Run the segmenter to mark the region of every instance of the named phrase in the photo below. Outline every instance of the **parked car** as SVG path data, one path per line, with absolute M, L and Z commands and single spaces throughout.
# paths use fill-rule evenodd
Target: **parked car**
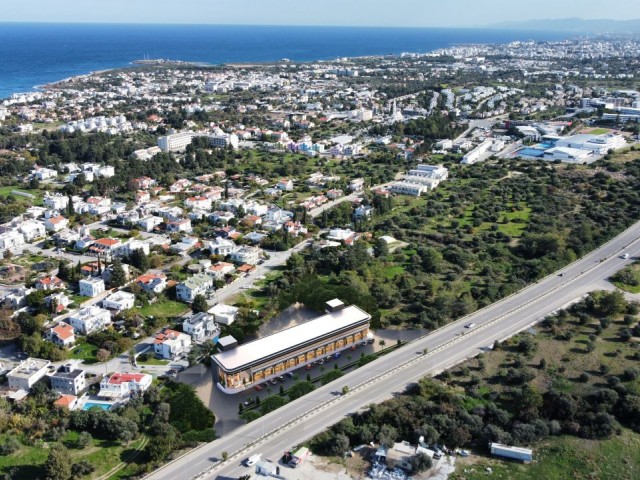
M 256 384 L 254 387 L 255 390 L 257 391 L 261 391 L 263 388 L 260 384 Z

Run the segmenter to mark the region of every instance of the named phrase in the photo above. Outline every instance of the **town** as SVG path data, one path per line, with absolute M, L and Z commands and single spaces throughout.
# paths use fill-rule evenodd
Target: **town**
M 511 177 L 594 170 L 614 156 L 636 152 L 640 131 L 640 92 L 636 91 L 640 43 L 630 38 L 460 46 L 428 53 L 351 58 L 303 63 L 284 61 L 261 65 L 198 66 L 179 62 L 153 63 L 75 77 L 0 101 L 0 276 L 1 396 L 16 408 L 49 395 L 51 408 L 74 412 L 118 411 L 147 400 L 160 410 L 175 400 L 182 383 L 199 387 L 192 400 L 209 424 L 186 427 L 169 443 L 148 444 L 124 425 L 119 440 L 137 441 L 156 467 L 171 453 L 214 438 L 212 416 L 219 436 L 377 358 L 413 339 L 397 333 L 415 327 L 430 331 L 503 297 L 585 253 L 631 219 L 622 216 L 610 231 L 596 233 L 597 219 L 588 225 L 583 248 L 541 233 L 518 252 L 526 260 L 543 258 L 547 247 L 557 255 L 518 278 L 493 266 L 477 267 L 450 235 L 483 235 L 495 256 L 506 255 L 496 243 L 514 246 L 523 236 L 536 186 L 504 196 L 507 207 L 464 209 L 465 189 Z M 441 283 L 408 277 L 405 265 L 413 262 L 427 274 L 439 274 L 459 299 L 417 308 L 414 287 L 434 299 Z M 438 461 L 443 451 L 421 439 L 417 448 L 398 443 L 396 451 L 413 452 L 402 468 L 410 473 L 420 452 Z M 384 259 L 384 267 L 373 266 L 367 281 L 343 273 L 361 268 L 371 259 Z M 483 277 L 483 287 L 463 288 L 456 282 L 464 275 Z M 421 222 L 440 216 L 442 223 L 419 233 Z M 376 460 L 369 475 L 382 475 L 383 465 Z M 376 452 L 378 458 L 387 457 L 394 441 Z M 439 242 L 443 253 L 420 243 Z M 174 385 L 161 395 L 157 384 Z M 72 425 L 82 425 L 79 413 L 74 414 Z M 444 213 L 447 198 L 456 210 Z M 497 451 L 515 452 L 495 442 Z M 350 391 L 340 384 L 336 394 Z

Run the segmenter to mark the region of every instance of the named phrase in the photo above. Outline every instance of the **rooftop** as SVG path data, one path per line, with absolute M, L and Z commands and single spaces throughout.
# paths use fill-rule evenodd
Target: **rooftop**
M 214 355 L 213 360 L 229 372 L 244 366 L 259 361 L 264 358 L 284 351 L 292 347 L 306 343 L 316 338 L 371 319 L 370 315 L 356 306 L 350 306 L 340 310 L 326 314 L 308 322 L 286 329 L 282 331 L 254 341 L 249 342 L 232 350 Z
M 29 378 L 35 374 L 43 368 L 48 366 L 51 362 L 47 360 L 43 359 L 33 358 L 28 358 L 22 362 L 15 368 L 8 373 L 8 376 L 25 378 Z
M 115 373 L 109 378 L 108 383 L 110 384 L 119 385 L 123 383 L 128 383 L 132 382 L 139 383 L 150 375 L 146 374 L 138 373 Z

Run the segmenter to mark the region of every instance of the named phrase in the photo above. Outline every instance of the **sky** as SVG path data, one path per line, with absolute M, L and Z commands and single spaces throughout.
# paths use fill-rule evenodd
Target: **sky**
M 640 2 L 636 0 L 608 0 L 604 9 L 602 0 L 537 0 L 533 3 L 516 0 L 1 0 L 0 22 L 141 23 L 216 24 L 255 25 L 322 25 L 345 26 L 430 27 L 464 27 L 481 26 L 504 21 L 577 17 L 587 19 L 607 18 L 621 20 L 640 17 Z

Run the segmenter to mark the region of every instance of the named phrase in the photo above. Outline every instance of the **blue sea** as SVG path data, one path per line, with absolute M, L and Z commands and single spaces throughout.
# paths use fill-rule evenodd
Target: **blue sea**
M 476 29 L 445 29 L 342 27 L 246 26 L 198 25 L 70 24 L 0 23 L 0 98 L 5 98 L 14 93 L 31 91 L 37 86 L 94 71 L 127 66 L 134 60 L 145 58 L 159 58 L 216 64 L 242 62 L 267 62 L 287 58 L 294 61 L 306 61 L 370 55 L 398 54 L 404 52 L 423 53 L 454 45 L 477 43 L 505 43 L 516 40 L 558 40 L 571 35 L 553 32 Z

